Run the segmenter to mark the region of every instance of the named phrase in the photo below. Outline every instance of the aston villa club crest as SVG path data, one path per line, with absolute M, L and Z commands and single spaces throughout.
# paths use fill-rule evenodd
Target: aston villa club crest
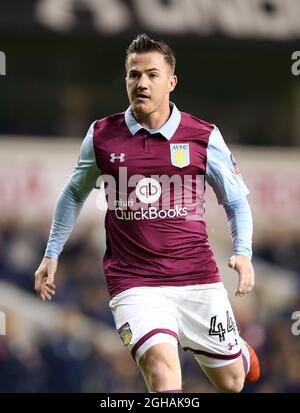
M 132 332 L 129 324 L 128 322 L 123 325 L 123 326 L 118 329 L 118 332 L 125 346 L 128 346 L 132 338 Z
M 170 144 L 171 158 L 171 164 L 177 167 L 182 168 L 190 164 L 190 157 L 189 144 L 185 143 L 186 144 L 182 144 L 178 143 L 179 144 Z

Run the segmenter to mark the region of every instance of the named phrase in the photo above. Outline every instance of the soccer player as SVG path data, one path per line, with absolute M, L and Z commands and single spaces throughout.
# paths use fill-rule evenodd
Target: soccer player
M 178 354 L 178 344 L 194 353 L 195 358 L 207 376 L 221 391 L 240 392 L 246 380 L 254 382 L 259 379 L 259 362 L 253 349 L 240 338 L 233 313 L 212 252 L 209 245 L 204 221 L 202 200 L 206 181 L 212 186 L 219 203 L 224 206 L 233 240 L 233 255 L 229 260 L 229 266 L 237 271 L 239 279 L 236 295 L 242 296 L 253 290 L 255 274 L 251 263 L 252 249 L 252 216 L 246 197 L 248 192 L 235 161 L 216 126 L 181 111 L 168 98 L 177 85 L 174 54 L 166 42 L 153 40 L 143 33 L 131 42 L 126 55 L 126 85 L 130 106 L 126 111 L 93 122 L 81 146 L 79 161 L 59 198 L 55 211 L 45 256 L 35 274 L 35 288 L 42 300 L 50 300 L 55 293 L 54 278 L 60 253 L 71 232 L 84 201 L 95 186 L 100 174 L 104 183 L 108 205 L 105 221 L 107 246 L 103 263 L 110 297 L 110 305 L 119 335 L 140 368 L 149 392 L 182 392 L 181 370 Z

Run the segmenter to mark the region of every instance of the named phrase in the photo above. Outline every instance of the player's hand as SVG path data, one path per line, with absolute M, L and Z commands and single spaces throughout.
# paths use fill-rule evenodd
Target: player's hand
M 235 296 L 242 296 L 250 292 L 253 288 L 255 284 L 255 275 L 253 267 L 251 261 L 248 257 L 241 255 L 234 255 L 229 259 L 228 266 L 232 268 L 238 272 L 239 277 L 239 281 L 237 291 L 235 292 Z
M 57 268 L 57 259 L 44 257 L 40 265 L 35 273 L 35 291 L 40 297 L 43 301 L 47 300 L 51 300 L 55 293 L 55 289 L 54 278 Z

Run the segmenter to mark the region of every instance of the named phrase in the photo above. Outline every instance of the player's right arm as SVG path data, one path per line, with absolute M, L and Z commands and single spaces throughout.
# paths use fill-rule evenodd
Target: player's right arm
M 54 279 L 57 268 L 57 264 L 59 256 L 65 244 L 71 233 L 81 209 L 92 189 L 96 187 L 96 183 L 101 173 L 96 163 L 93 141 L 94 122 L 89 129 L 82 143 L 78 162 L 73 172 L 60 195 L 55 208 L 50 234 L 44 257 L 40 265 L 35 273 L 35 289 L 38 295 L 44 300 L 50 300 L 55 293 L 55 286 Z

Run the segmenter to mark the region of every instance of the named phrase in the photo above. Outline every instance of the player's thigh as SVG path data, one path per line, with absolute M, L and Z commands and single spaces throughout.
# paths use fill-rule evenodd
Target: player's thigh
M 175 389 L 181 389 L 182 385 L 181 370 L 178 352 L 178 348 L 176 348 L 170 344 L 166 343 L 160 343 L 152 346 L 142 355 L 139 361 L 139 365 L 149 391 L 163 391 Z
M 229 364 L 218 367 L 207 367 L 200 364 L 202 369 L 206 375 L 210 380 L 219 390 L 227 392 L 240 392 L 244 385 L 245 375 L 242 358 L 241 356 Z
M 137 364 L 145 352 L 155 345 L 162 343 L 167 343 L 177 351 L 179 337 L 177 321 L 172 304 L 164 293 L 163 288 L 153 287 L 137 287 L 125 291 L 117 295 L 110 301 L 110 305 L 118 332 L 125 346 L 131 353 Z

